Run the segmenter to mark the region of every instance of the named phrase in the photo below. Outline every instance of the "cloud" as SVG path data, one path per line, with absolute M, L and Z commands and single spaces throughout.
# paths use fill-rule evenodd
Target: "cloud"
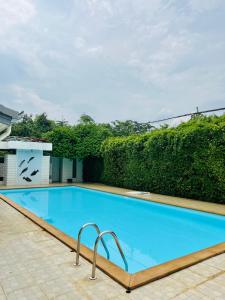
M 214 10 L 220 7 L 224 4 L 224 1 L 222 0 L 203 0 L 205 1 L 199 0 L 190 0 L 190 6 L 192 9 L 193 10 L 198 12 L 199 13 L 203 13 L 201 12 L 207 11 Z
M 21 86 L 15 85 L 9 87 L 14 98 L 13 102 L 16 106 L 18 110 L 22 111 L 28 111 L 33 114 L 39 114 L 45 112 L 47 113 L 49 117 L 55 119 L 55 120 L 59 120 L 62 118 L 63 114 L 63 109 L 61 105 L 57 104 L 56 105 L 53 101 L 47 100 L 38 95 L 35 91 L 23 87 Z
M 24 25 L 26 24 L 35 16 L 36 12 L 35 7 L 33 1 L 29 0 L 8 0 L 6 1 L 0 1 L 0 34 L 5 32 L 13 27 L 20 25 Z
M 75 44 L 74 42 L 75 48 L 80 49 L 85 48 L 86 44 L 86 43 L 85 39 L 81 37 L 77 37 L 75 40 Z
M 76 121 L 80 114 L 85 112 L 95 117 L 97 121 L 109 121 L 115 119 L 126 119 L 149 120 L 193 111 L 197 105 L 201 109 L 212 108 L 224 104 L 225 86 L 225 45 L 224 38 L 225 18 L 225 2 L 221 0 L 168 0 L 138 0 L 83 0 L 53 1 L 9 0 L 0 2 L 0 19 L 2 25 L 0 29 L 0 78 L 5 80 L 0 80 L 0 99 L 30 112 L 47 110 L 52 116 L 58 118 L 61 113 L 72 122 Z M 55 106 L 57 111 L 53 112 Z
M 74 44 L 75 48 L 80 52 L 77 53 L 84 55 L 90 55 L 88 54 L 95 56 L 93 55 L 98 55 L 102 53 L 103 51 L 103 47 L 100 45 L 94 46 L 89 44 L 84 38 L 80 37 L 76 37 Z

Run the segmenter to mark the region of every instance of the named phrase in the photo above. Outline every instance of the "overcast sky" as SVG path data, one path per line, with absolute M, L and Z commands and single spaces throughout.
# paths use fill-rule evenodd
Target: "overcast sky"
M 31 113 L 47 112 L 50 117 L 57 120 L 65 118 L 74 124 L 82 113 L 90 114 L 97 122 L 106 121 L 131 119 L 143 121 L 194 111 L 197 105 L 201 109 L 210 109 L 225 106 L 225 0 L 56 0 L 0 0 L 0 103 L 14 109 Z

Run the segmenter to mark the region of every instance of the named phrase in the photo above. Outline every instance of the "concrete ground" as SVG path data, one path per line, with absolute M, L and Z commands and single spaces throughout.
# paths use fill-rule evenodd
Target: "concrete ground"
M 92 265 L 81 258 L 81 267 L 73 267 L 75 255 L 70 249 L 45 231 L 4 202 L 0 200 L 0 300 L 10 299 L 11 300 L 56 299 L 60 300 L 65 299 L 112 299 L 124 300 L 127 299 L 139 299 L 143 300 L 148 299 L 161 300 L 174 299 L 178 300 L 225 299 L 225 254 L 220 255 L 181 271 L 137 289 L 127 295 L 126 290 L 103 273 L 97 269 L 98 280 L 94 281 L 89 280 Z

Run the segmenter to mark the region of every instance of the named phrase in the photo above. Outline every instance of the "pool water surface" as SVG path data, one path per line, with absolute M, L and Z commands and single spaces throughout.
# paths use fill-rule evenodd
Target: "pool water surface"
M 192 253 L 225 241 L 225 217 L 213 214 L 162 204 L 152 202 L 93 190 L 89 189 L 71 186 L 67 187 L 34 188 L 25 189 L 1 190 L 0 193 L 12 200 L 16 203 L 30 211 L 73 238 L 77 239 L 77 234 L 81 226 L 89 222 L 97 223 L 101 230 L 112 230 L 117 234 L 128 263 L 128 272 L 131 274 Z M 113 239 L 108 235 L 104 238 L 110 253 L 110 260 L 117 265 L 124 269 L 123 262 Z M 87 228 L 83 233 L 81 242 L 92 249 L 97 236 L 96 231 L 92 228 Z M 98 253 L 105 257 L 106 255 L 104 248 L 99 243 Z

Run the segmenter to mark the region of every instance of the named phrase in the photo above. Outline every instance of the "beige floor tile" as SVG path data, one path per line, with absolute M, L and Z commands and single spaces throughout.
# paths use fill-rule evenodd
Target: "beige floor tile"
M 44 294 L 47 295 L 48 298 L 53 298 L 67 293 L 76 291 L 76 286 L 71 283 L 63 278 L 61 278 L 63 277 L 47 281 L 39 285 Z
M 202 262 L 189 268 L 189 270 L 193 272 L 198 274 L 203 277 L 208 277 L 213 276 L 220 273 L 221 271 L 222 270 L 218 268 L 213 265 L 210 265 L 205 261 Z
M 196 290 L 197 291 L 201 293 L 211 299 L 215 299 L 218 298 L 223 297 L 224 300 L 225 298 L 225 284 L 221 285 L 222 284 L 218 284 L 212 279 L 213 280 L 209 280 L 202 284 L 197 287 Z
M 205 295 L 200 293 L 200 292 L 193 290 L 189 290 L 181 294 L 174 298 L 174 300 L 210 300 L 210 298 L 209 298 Z
M 221 300 L 225 300 L 225 254 L 217 256 L 187 269 L 181 271 L 137 289 L 127 295 L 126 290 L 99 270 L 97 270 L 98 279 L 90 282 L 89 278 L 91 271 L 91 264 L 81 258 L 81 266 L 77 268 L 73 266 L 75 259 L 75 253 L 52 236 L 34 224 L 8 205 L 0 201 L 0 300 L 6 300 L 6 295 L 10 300 L 37 299 L 50 299 L 101 300 L 105 300 L 109 299 L 114 300 L 165 300 L 174 299 L 181 300 L 185 299 L 192 300 L 212 299 Z
M 38 286 L 33 286 L 17 290 L 8 294 L 7 295 L 7 300 L 43 300 L 48 299 L 47 297 L 41 290 Z

